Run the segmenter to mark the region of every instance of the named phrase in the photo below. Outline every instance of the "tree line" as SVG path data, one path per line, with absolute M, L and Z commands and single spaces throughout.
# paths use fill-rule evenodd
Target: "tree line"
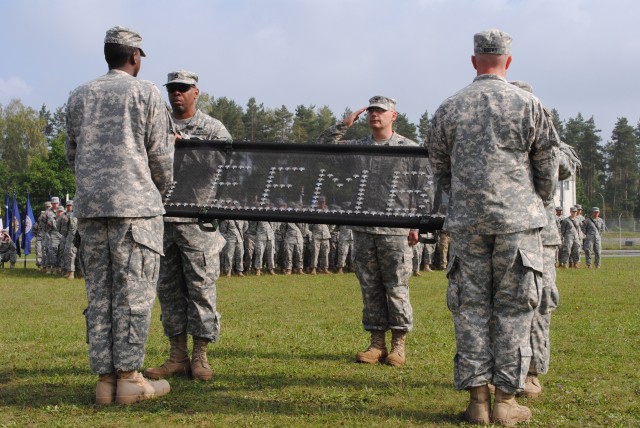
M 75 179 L 65 160 L 64 152 L 66 104 L 51 111 L 44 104 L 39 111 L 24 105 L 18 98 L 4 106 L 0 104 L 0 185 L 6 194 L 16 195 L 22 208 L 28 192 L 36 210 L 38 202 L 47 200 L 52 196 L 72 196 L 75 192 Z M 556 110 L 552 110 L 556 127 L 563 141 L 574 147 L 582 163 L 582 167 L 577 176 L 578 202 L 587 207 L 603 205 L 607 213 L 625 218 L 640 218 L 640 121 L 633 127 L 625 117 L 618 118 L 609 140 L 604 144 L 593 117 L 586 119 L 581 114 L 563 121 Z M 291 112 L 284 104 L 278 108 L 266 107 L 251 97 L 245 107 L 226 97 L 216 97 L 203 92 L 198 99 L 198 109 L 222 121 L 236 141 L 258 141 L 304 143 L 315 141 L 322 131 L 338 122 L 338 118 L 327 106 L 299 105 Z M 429 114 L 425 110 L 417 124 L 411 122 L 405 114 L 399 112 L 395 125 L 396 132 L 419 142 L 425 142 L 429 129 Z M 363 116 L 348 131 L 345 138 L 352 139 L 365 137 L 370 131 Z M 347 108 L 340 116 L 340 120 L 352 112 Z

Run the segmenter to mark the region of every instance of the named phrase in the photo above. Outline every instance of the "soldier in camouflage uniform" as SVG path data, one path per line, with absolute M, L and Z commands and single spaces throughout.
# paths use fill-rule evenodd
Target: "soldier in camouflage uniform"
M 310 264 L 309 273 L 315 276 L 319 269 L 323 273 L 330 274 L 329 267 L 329 255 L 331 232 L 329 226 L 325 224 L 311 224 L 310 227 L 311 235 L 311 239 L 309 243 L 309 247 L 311 252 L 310 257 Z
M 345 268 L 347 267 L 347 257 L 349 257 L 348 264 L 350 269 L 353 265 L 353 231 L 350 226 L 341 225 L 336 228 L 338 231 L 337 258 L 337 273 L 343 273 Z
M 283 249 L 283 263 L 282 270 L 284 275 L 289 275 L 293 272 L 301 275 L 305 273 L 303 268 L 304 264 L 303 260 L 304 244 L 304 235 L 307 231 L 308 225 L 304 223 L 281 223 L 281 231 L 284 240 Z
M 52 236 L 55 229 L 57 214 L 57 210 L 59 203 L 59 197 L 51 197 L 51 209 L 45 211 L 45 217 L 46 215 L 44 226 L 45 235 L 44 244 L 44 250 L 46 254 L 45 273 L 50 274 L 54 272 L 57 261 L 56 253 L 53 252 Z
M 68 277 L 69 268 L 67 264 L 66 249 L 67 238 L 70 227 L 70 216 L 73 211 L 73 201 L 68 199 L 65 205 L 66 209 L 57 219 L 56 227 L 60 235 L 60 241 L 58 249 L 58 257 L 60 269 L 63 276 Z
M 244 271 L 249 272 L 253 265 L 256 241 L 256 237 L 257 221 L 248 221 L 247 226 L 243 234 L 243 244 L 244 248 L 243 265 Z
M 406 336 L 413 326 L 413 313 L 409 298 L 409 279 L 411 275 L 412 252 L 410 247 L 418 242 L 418 231 L 398 228 L 352 226 L 354 238 L 354 266 L 356 275 L 360 283 L 363 300 L 363 327 L 371 336 L 369 347 L 356 355 L 356 361 L 363 363 L 376 364 L 381 361 L 394 366 L 403 366 L 405 362 L 405 342 Z M 393 124 L 397 116 L 395 100 L 382 96 L 374 96 L 369 101 L 369 105 L 358 110 L 348 116 L 340 123 L 324 131 L 318 139 L 318 143 L 343 143 L 367 145 L 418 146 L 415 142 L 393 131 Z M 347 129 L 366 111 L 369 126 L 373 133 L 360 140 L 347 141 L 342 139 Z M 390 353 L 386 352 L 385 333 L 390 329 L 392 333 L 392 348 Z
M 0 239 L 0 262 L 10 262 L 10 269 L 14 269 L 17 261 L 17 248 L 15 244 L 11 238 L 9 233 L 9 229 L 2 229 Z
M 570 268 L 578 268 L 579 266 L 576 260 L 579 262 L 580 254 L 580 248 L 582 240 L 582 231 L 580 222 L 577 217 L 578 209 L 574 206 L 570 208 L 570 216 L 562 220 L 561 225 L 562 246 L 560 250 L 559 263 L 559 267 L 563 268 L 567 267 L 567 262 Z
M 585 258 L 586 266 L 588 269 L 592 268 L 592 255 L 594 256 L 595 268 L 601 268 L 601 235 L 605 229 L 604 221 L 599 216 L 600 211 L 598 207 L 593 207 L 591 211 L 591 216 L 582 222 L 583 232 L 585 237 L 584 246 Z
M 75 174 L 77 189 L 74 199 L 85 267 L 88 304 L 86 311 L 87 335 L 91 370 L 100 376 L 96 388 L 96 404 L 118 403 L 127 404 L 160 396 L 170 392 L 169 384 L 164 380 L 153 382 L 146 380 L 138 371 L 143 365 L 152 307 L 155 299 L 162 245 L 164 207 L 161 198 L 173 179 L 174 138 L 168 111 L 158 89 L 151 82 L 136 79 L 141 66 L 141 36 L 134 31 L 123 27 L 113 27 L 106 32 L 104 52 L 109 69 L 107 74 L 80 86 L 71 93 L 67 105 L 67 137 L 65 146 L 68 163 Z
M 216 281 L 220 274 L 219 255 L 226 241 L 218 231 L 209 232 L 202 229 L 195 218 L 165 218 L 163 248 L 164 256 L 161 261 L 157 291 L 161 307 L 164 332 L 170 342 L 170 356 L 160 367 L 147 369 L 144 374 L 151 379 L 161 379 L 176 374 L 189 375 L 201 380 L 211 380 L 212 373 L 206 354 L 208 343 L 217 341 L 220 330 L 220 315 L 216 309 Z M 178 137 L 184 139 L 231 140 L 231 135 L 220 121 L 207 115 L 196 107 L 196 101 L 199 94 L 197 74 L 184 70 L 168 73 L 166 86 Z M 208 154 L 192 154 L 184 162 L 184 168 L 213 168 L 214 160 L 207 156 L 221 156 L 214 153 Z M 187 349 L 188 335 L 193 336 L 193 347 L 191 361 Z
M 36 258 L 37 266 L 41 269 L 45 269 L 47 262 L 47 256 L 46 243 L 47 241 L 46 234 L 47 210 L 51 210 L 51 203 L 52 202 L 48 201 L 44 203 L 45 210 L 41 212 L 37 219 L 35 228 L 36 232 Z
M 257 221 L 254 262 L 254 267 L 256 276 L 261 276 L 263 264 L 266 264 L 269 274 L 276 275 L 274 262 L 275 252 L 275 235 L 272 223 L 265 221 Z
M 226 276 L 230 277 L 235 266 L 238 276 L 243 276 L 244 266 L 243 255 L 244 257 L 244 234 L 247 228 L 247 222 L 242 220 L 222 220 L 219 225 L 219 230 L 226 242 L 221 255 L 221 262 L 223 271 Z
M 52 255 L 51 264 L 52 262 L 52 271 L 59 275 L 62 271 L 62 266 L 63 262 L 60 251 L 60 245 L 64 238 L 59 229 L 62 225 L 65 208 L 59 205 L 55 211 L 56 215 L 55 220 L 52 227 L 50 227 L 50 245 L 49 250 Z
M 551 121 L 537 97 L 508 83 L 505 78 L 512 58 L 510 54 L 511 36 L 499 30 L 488 30 L 474 35 L 474 55 L 471 60 L 478 74 L 473 82 L 443 102 L 433 117 L 428 146 L 431 165 L 440 185 L 449 194 L 448 213 L 443 227 L 451 234 L 451 255 L 447 270 L 448 279 L 447 304 L 453 316 L 456 339 L 456 354 L 454 360 L 454 382 L 456 389 L 468 389 L 470 397 L 464 418 L 471 423 L 510 425 L 531 419 L 531 410 L 516 403 L 515 393 L 523 388 L 531 361 L 530 331 L 534 312 L 539 303 L 543 268 L 543 250 L 539 229 L 548 224 L 545 208 L 552 200 L 557 174 L 557 152 L 559 140 Z M 492 409 L 488 383 L 496 385 L 495 402 Z M 511 207 L 522 207 L 516 213 Z
M 65 277 L 70 280 L 73 280 L 76 276 L 76 271 L 78 271 L 78 278 L 83 276 L 81 269 L 81 254 L 79 253 L 78 244 L 76 237 L 77 231 L 77 225 L 78 221 L 75 213 L 72 211 L 68 213 L 69 219 L 69 227 L 66 239 L 65 248 L 65 265 L 68 271 Z M 73 205 L 73 201 L 68 201 L 72 203 Z

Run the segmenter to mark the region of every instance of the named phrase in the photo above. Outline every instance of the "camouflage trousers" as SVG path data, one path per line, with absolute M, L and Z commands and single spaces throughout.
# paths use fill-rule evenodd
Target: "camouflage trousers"
M 303 244 L 290 242 L 285 241 L 283 248 L 284 255 L 283 256 L 283 269 L 287 270 L 291 270 L 292 268 L 299 269 L 303 269 Z
M 51 233 L 49 238 L 48 259 L 48 266 L 53 267 L 59 267 L 60 265 L 59 252 L 59 248 L 62 236 L 61 234 L 56 231 Z
M 3 262 L 9 262 L 14 265 L 17 261 L 17 251 L 12 249 L 4 252 L 0 253 L 0 261 Z
M 412 270 L 412 253 L 407 241 L 407 236 L 399 235 L 380 235 L 354 231 L 354 268 L 361 287 L 363 303 L 363 316 L 362 321 L 364 329 L 368 331 L 377 330 L 385 331 L 389 329 L 401 331 L 410 331 L 413 327 L 413 313 L 409 297 L 409 280 Z
M 329 268 L 329 257 L 330 243 L 329 239 L 313 239 L 310 243 L 311 256 L 310 265 L 311 268 Z
M 275 248 L 275 244 L 273 240 L 268 240 L 258 239 L 255 244 L 254 265 L 253 267 L 256 269 L 262 269 L 263 265 L 267 265 L 267 269 L 271 270 L 275 268 L 274 264 Z
M 238 271 L 243 271 L 244 269 L 243 261 L 244 251 L 244 247 L 242 242 L 238 241 L 234 238 L 228 238 L 226 243 L 222 250 L 221 259 L 222 268 L 225 272 L 229 271 L 233 271 L 234 267 Z
M 559 263 L 563 264 L 567 264 L 567 262 L 575 263 L 579 263 L 580 259 L 580 252 L 581 246 L 580 239 L 576 237 L 568 236 L 563 237 L 563 243 L 560 249 L 559 259 Z
M 601 241 L 600 237 L 593 236 L 588 234 L 584 242 L 585 262 L 587 266 L 592 266 L 592 254 L 594 258 L 595 267 L 601 267 Z
M 37 268 L 38 267 L 42 266 L 42 258 L 43 260 L 42 253 L 42 239 L 39 235 L 38 237 L 37 235 L 35 244 L 36 264 Z
M 500 235 L 476 235 L 451 232 L 451 256 L 447 270 L 448 283 L 447 304 L 453 316 L 456 339 L 456 354 L 454 360 L 454 384 L 457 389 L 465 389 L 492 383 L 508 393 L 513 393 L 524 386 L 532 355 L 530 336 L 534 310 L 538 307 L 542 286 L 543 258 L 541 239 L 538 229 Z
M 347 257 L 349 257 L 349 265 L 353 265 L 353 240 L 346 241 L 338 241 L 337 254 L 337 268 L 344 268 L 347 263 Z
M 166 336 L 171 337 L 184 333 L 194 336 L 205 338 L 213 342 L 218 340 L 220 329 L 220 315 L 216 309 L 216 281 L 220 275 L 219 253 L 224 244 L 224 240 L 220 234 L 202 231 L 197 223 L 176 223 L 166 222 L 165 226 L 163 250 L 165 255 L 161 260 L 157 292 L 161 307 L 163 328 Z
M 549 331 L 552 311 L 556 309 L 559 301 L 559 293 L 556 284 L 555 254 L 558 246 L 554 245 L 552 246 L 543 246 L 543 259 L 544 269 L 542 277 L 542 289 L 539 304 L 534 313 L 531 328 L 531 336 L 530 340 L 533 355 L 531 361 L 529 371 L 533 373 L 544 374 L 548 371 L 550 359 L 550 340 Z
M 81 238 L 81 250 L 84 260 L 88 306 L 85 311 L 90 364 L 92 371 L 97 374 L 107 374 L 120 370 L 124 371 L 137 370 L 143 367 L 146 341 L 148 334 L 152 307 L 155 299 L 162 246 L 163 221 L 161 216 L 146 218 L 78 218 L 78 228 Z
M 244 240 L 244 256 L 243 260 L 244 270 L 249 271 L 253 265 L 253 261 L 256 242 L 256 236 L 251 234 L 245 233 Z M 239 267 L 238 270 L 242 270 Z
M 424 244 L 419 242 L 412 247 L 412 268 L 414 272 L 415 272 L 419 271 L 421 266 L 423 255 L 424 248 Z

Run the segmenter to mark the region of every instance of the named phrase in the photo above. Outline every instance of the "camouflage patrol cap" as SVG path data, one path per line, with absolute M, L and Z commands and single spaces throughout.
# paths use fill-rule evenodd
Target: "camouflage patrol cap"
M 198 75 L 192 72 L 185 70 L 179 70 L 172 72 L 168 73 L 167 78 L 167 82 L 164 86 L 174 83 L 180 83 L 195 86 L 197 86 L 198 79 Z
M 51 198 L 51 202 L 52 204 L 56 203 L 54 204 L 59 204 L 59 198 L 57 197 L 53 197 Z
M 555 210 L 558 211 L 563 211 L 563 208 L 560 206 L 556 206 Z
M 510 81 L 509 83 L 515 86 L 528 92 L 533 93 L 533 89 L 531 85 L 529 83 L 522 81 Z
M 61 206 L 57 207 L 56 211 L 59 212 L 61 212 L 65 210 L 65 208 Z
M 575 206 L 577 210 L 581 210 L 583 209 L 581 205 L 580 204 L 576 204 Z
M 140 52 L 140 56 L 146 57 L 146 55 L 142 49 L 141 46 L 142 39 L 141 35 L 134 30 L 124 27 L 116 26 L 107 30 L 106 35 L 104 41 L 105 44 L 110 43 L 118 44 L 131 47 L 138 48 Z
M 389 111 L 396 111 L 396 99 L 390 98 L 383 96 L 377 95 L 369 99 L 369 105 L 367 108 L 367 110 L 371 108 L 380 108 Z
M 510 35 L 498 29 L 490 29 L 474 34 L 474 54 L 510 55 L 510 51 L 512 39 Z
M 591 212 L 598 212 L 600 211 L 599 207 L 592 207 Z
M 575 206 L 571 206 L 573 207 L 570 207 L 569 211 L 572 212 L 577 212 L 577 208 Z
M 70 206 L 71 205 L 72 207 L 73 203 L 73 200 L 69 200 L 66 202 L 66 206 Z
M 51 207 L 52 205 L 53 204 L 49 201 L 46 201 L 44 204 L 45 207 Z

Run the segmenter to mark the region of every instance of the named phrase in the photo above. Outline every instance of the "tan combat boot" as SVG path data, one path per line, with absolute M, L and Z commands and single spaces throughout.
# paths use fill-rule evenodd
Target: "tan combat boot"
M 300 268 L 298 269 L 297 269 L 296 273 L 299 275 L 306 275 L 303 269 L 304 268 Z
M 385 341 L 385 331 L 379 330 L 372 330 L 371 333 L 370 346 L 364 351 L 358 352 L 356 355 L 356 361 L 360 363 L 375 364 L 386 358 L 388 354 Z
M 311 268 L 309 274 L 312 275 L 316 275 L 317 273 L 317 269 L 315 268 Z
M 530 420 L 532 414 L 529 408 L 519 405 L 515 399 L 515 394 L 507 394 L 498 387 L 496 389 L 493 410 L 491 417 L 491 422 L 503 426 L 511 427 L 520 422 L 526 422 Z
M 96 386 L 96 405 L 102 405 L 111 404 L 115 399 L 116 393 L 117 375 L 114 373 L 105 374 L 99 375 L 99 379 Z
M 575 263 L 574 263 L 573 267 L 576 269 L 580 269 L 580 264 L 581 263 L 577 262 Z
M 405 349 L 406 331 L 392 330 L 392 348 L 389 354 L 386 359 L 387 364 L 391 365 L 395 367 L 402 367 L 405 362 Z
M 212 371 L 207 360 L 206 350 L 209 341 L 207 339 L 196 337 L 194 336 L 194 340 L 191 364 L 191 371 L 193 378 L 207 381 L 212 378 Z
M 269 274 L 273 276 L 277 275 L 277 274 L 274 269 L 270 269 L 269 272 Z
M 75 278 L 75 273 L 72 271 L 71 271 L 67 273 L 66 278 L 69 280 L 74 280 Z
M 344 269 L 341 267 L 339 267 L 336 272 L 336 273 L 340 274 L 344 273 Z
M 542 391 L 542 387 L 537 375 L 538 374 L 529 373 L 526 378 L 525 385 L 522 391 L 516 395 L 521 396 L 528 398 L 538 398 Z
M 238 277 L 243 277 L 245 276 L 243 272 L 244 271 L 238 271 L 237 274 Z
M 227 270 L 224 274 L 226 277 L 230 277 L 232 276 L 232 272 L 231 270 Z
M 324 274 L 333 274 L 329 269 L 325 267 L 322 271 Z
M 419 271 L 415 270 L 414 272 L 413 270 L 413 276 L 418 277 L 422 276 L 421 275 Z
M 291 275 L 292 272 L 291 269 L 284 269 L 283 271 L 283 275 Z
M 116 396 L 116 403 L 121 404 L 130 404 L 145 400 L 156 398 L 167 394 L 170 390 L 169 383 L 165 380 L 149 381 L 136 371 L 119 371 L 118 374 Z
M 190 374 L 191 368 L 188 352 L 187 343 L 187 333 L 183 333 L 170 338 L 170 356 L 160 367 L 147 369 L 144 374 L 147 378 L 154 379 L 162 379 L 174 375 L 180 375 L 187 376 Z
M 483 385 L 469 389 L 470 399 L 464 415 L 465 420 L 471 423 L 481 425 L 486 425 L 490 423 L 491 402 L 489 385 Z
M 15 269 L 15 262 L 10 262 L 9 270 L 10 269 Z
M 256 269 L 255 272 L 255 276 L 261 276 L 261 269 Z

